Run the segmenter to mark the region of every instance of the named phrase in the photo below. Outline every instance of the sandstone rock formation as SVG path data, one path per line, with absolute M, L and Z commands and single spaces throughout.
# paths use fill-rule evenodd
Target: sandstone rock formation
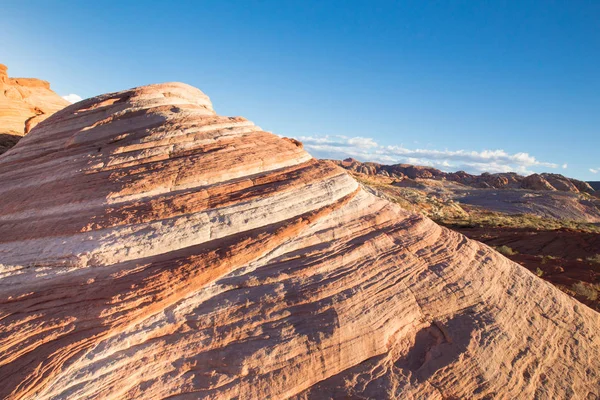
M 525 189 L 536 190 L 534 191 L 546 190 L 553 191 L 558 190 L 548 182 L 542 175 L 538 174 L 531 174 L 523 179 L 521 183 L 521 188 Z
M 202 398 L 221 399 L 406 398 L 425 399 L 476 398 L 595 398 L 600 396 L 600 315 L 579 303 L 487 247 L 372 194 L 331 162 L 313 160 L 298 143 L 264 132 L 244 118 L 217 116 L 206 96 L 190 86 L 174 83 L 143 87 L 105 95 L 72 105 L 41 123 L 12 150 L 0 158 L 0 397 L 10 399 Z
M 9 78 L 7 74 L 7 66 L 0 64 L 0 154 L 12 147 L 21 137 L 29 132 L 32 128 L 55 112 L 70 104 L 51 90 L 48 82 L 42 80 L 30 78 Z
M 447 173 L 432 167 L 416 166 L 405 164 L 386 165 L 370 162 L 363 163 L 351 157 L 342 161 L 332 160 L 336 164 L 350 171 L 370 175 L 379 175 L 400 178 L 407 177 L 411 179 L 424 179 L 447 180 L 476 188 L 513 189 L 554 190 L 577 193 L 581 192 L 593 194 L 596 190 L 586 182 L 566 177 L 562 175 L 545 173 L 532 175 L 525 177 L 512 172 L 506 173 L 483 173 L 479 175 L 475 175 L 462 171 Z
M 570 178 L 565 177 L 559 174 L 543 173 L 542 175 L 548 182 L 551 185 L 556 189 L 561 191 L 593 193 L 595 190 L 586 182 Z
M 600 300 L 599 296 L 600 288 L 600 260 L 598 253 L 600 246 L 600 235 L 596 232 L 587 232 L 570 229 L 545 230 L 521 228 L 496 227 L 492 230 L 488 227 L 476 227 L 462 228 L 454 226 L 453 229 L 463 233 L 468 237 L 498 248 L 510 249 L 509 258 L 537 274 L 560 289 L 596 311 L 600 311 Z

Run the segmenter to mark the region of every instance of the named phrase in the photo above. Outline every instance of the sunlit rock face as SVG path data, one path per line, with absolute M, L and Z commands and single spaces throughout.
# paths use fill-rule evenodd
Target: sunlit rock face
M 0 398 L 73 399 L 142 398 L 146 399 L 421 398 L 594 398 L 600 394 L 600 316 L 482 244 L 470 240 L 368 192 L 336 164 L 311 158 L 298 142 L 267 133 L 242 117 L 218 117 L 206 95 L 185 84 L 173 83 L 143 87 L 101 96 L 72 105 L 43 121 L 0 161 Z
M 12 133 L 22 136 L 27 133 L 36 125 L 55 112 L 67 106 L 70 103 L 51 90 L 49 82 L 33 78 L 10 78 L 7 73 L 7 67 L 0 63 L 0 133 Z
M 513 172 L 499 173 L 492 174 L 485 172 L 480 175 L 473 175 L 463 171 L 452 172 L 448 173 L 432 167 L 403 164 L 388 165 L 371 162 L 361 162 L 351 157 L 344 160 L 331 160 L 336 164 L 352 172 L 368 175 L 376 175 L 400 179 L 428 179 L 440 181 L 450 181 L 474 188 L 517 189 L 527 189 L 539 191 L 556 191 L 594 194 L 595 190 L 589 183 L 557 174 L 546 173 L 523 176 Z

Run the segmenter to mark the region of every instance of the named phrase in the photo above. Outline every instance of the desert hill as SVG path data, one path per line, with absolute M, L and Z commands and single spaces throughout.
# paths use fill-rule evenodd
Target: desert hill
M 522 176 L 515 173 L 484 173 L 480 175 L 474 175 L 461 171 L 448 173 L 431 167 L 403 164 L 387 165 L 370 162 L 361 162 L 352 158 L 341 161 L 331 160 L 340 166 L 348 170 L 368 175 L 379 175 L 393 178 L 424 179 L 442 180 L 456 182 L 469 187 L 478 188 L 513 189 L 547 190 L 554 191 L 592 193 L 596 190 L 586 182 L 572 178 L 568 178 L 560 174 L 545 173 Z
M 66 106 L 70 103 L 51 90 L 49 82 L 33 78 L 12 78 L 8 77 L 6 65 L 0 64 L 0 155 L 16 144 L 20 138 L 29 132 L 32 128 L 55 112 Z
M 485 245 L 375 195 L 332 162 L 314 160 L 297 141 L 266 133 L 245 118 L 218 116 L 204 93 L 187 85 L 169 82 L 103 95 L 74 104 L 44 120 L 0 160 L 0 397 L 10 399 L 202 398 L 223 399 L 417 398 L 438 399 L 465 398 L 597 398 L 600 394 L 600 315 Z

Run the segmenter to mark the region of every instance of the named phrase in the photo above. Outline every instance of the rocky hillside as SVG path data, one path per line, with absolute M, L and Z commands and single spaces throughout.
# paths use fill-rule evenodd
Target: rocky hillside
M 438 223 L 464 234 L 468 237 L 501 249 L 505 255 L 595 310 L 600 311 L 600 200 L 586 193 L 546 190 L 475 188 L 450 181 L 430 179 L 392 178 L 382 175 L 364 174 L 352 171 L 352 175 L 363 184 L 374 189 L 377 193 L 399 204 L 404 208 L 428 216 Z
M 414 179 L 430 179 L 451 181 L 475 188 L 518 189 L 542 190 L 590 193 L 594 193 L 595 189 L 586 182 L 566 177 L 562 175 L 546 173 L 523 176 L 513 173 L 504 173 L 473 175 L 462 171 L 447 173 L 431 167 L 417 166 L 406 164 L 386 165 L 370 162 L 363 163 L 351 158 L 342 161 L 332 160 L 339 166 L 351 171 L 368 175 L 378 175 L 401 179 L 405 178 Z
M 224 399 L 417 398 L 588 398 L 600 397 L 600 316 L 490 248 L 372 194 L 334 163 L 312 159 L 298 142 L 264 132 L 244 118 L 217 116 L 206 96 L 190 86 L 174 83 L 143 87 L 105 95 L 74 104 L 39 124 L 11 151 L 0 157 L 0 397 L 9 399 L 202 398 Z
M 57 111 L 70 104 L 51 90 L 48 82 L 32 78 L 9 78 L 7 74 L 7 66 L 0 64 L 0 155 L 16 144 L 20 138 L 26 134 L 36 125 Z

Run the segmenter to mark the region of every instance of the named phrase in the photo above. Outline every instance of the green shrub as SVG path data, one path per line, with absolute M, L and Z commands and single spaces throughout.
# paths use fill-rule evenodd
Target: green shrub
M 556 259 L 556 257 L 548 255 L 544 255 L 546 256 L 543 256 L 542 260 L 542 264 L 545 264 L 549 262 L 547 261 L 554 260 Z
M 583 282 L 578 282 L 572 285 L 572 290 L 576 292 L 579 295 L 587 298 L 587 299 L 592 301 L 597 300 L 598 296 L 598 292 L 597 288 L 594 287 Z
M 497 247 L 496 248 L 497 251 L 505 256 L 510 256 L 518 254 L 519 253 L 508 246 L 504 245 L 501 246 Z
M 593 256 L 587 258 L 587 261 L 591 263 L 595 263 L 600 264 L 600 254 L 597 254 Z

